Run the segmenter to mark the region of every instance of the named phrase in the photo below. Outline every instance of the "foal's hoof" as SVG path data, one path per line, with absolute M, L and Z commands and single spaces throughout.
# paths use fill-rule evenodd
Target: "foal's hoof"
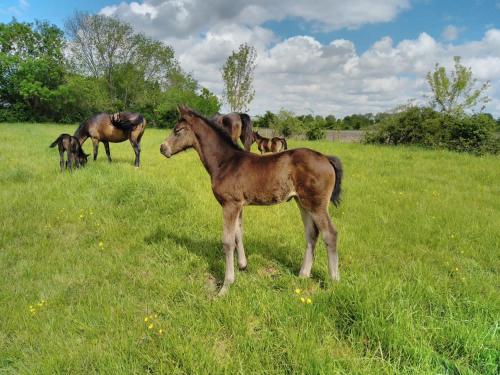
M 247 269 L 247 264 L 241 265 L 239 263 L 238 267 L 240 271 L 246 271 Z
M 221 297 L 227 294 L 229 290 L 229 286 L 225 285 L 223 285 L 221 289 L 219 291 L 217 295 L 217 297 Z

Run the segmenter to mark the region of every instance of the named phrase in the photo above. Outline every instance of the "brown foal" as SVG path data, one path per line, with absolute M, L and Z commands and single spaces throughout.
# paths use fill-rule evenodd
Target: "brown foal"
M 342 168 L 339 158 L 329 157 L 313 150 L 302 148 L 261 156 L 244 151 L 230 139 L 227 133 L 216 124 L 184 106 L 179 106 L 180 118 L 173 131 L 160 146 L 161 153 L 168 158 L 183 150 L 194 147 L 211 178 L 213 194 L 223 208 L 223 244 L 226 266 L 224 283 L 218 295 L 224 295 L 235 280 L 234 267 L 234 250 L 236 246 L 239 269 L 246 269 L 247 263 L 243 243 L 242 210 L 245 205 L 269 205 L 295 199 L 299 207 L 304 225 L 307 245 L 300 273 L 300 277 L 310 277 L 315 246 L 319 233 L 322 231 L 328 254 L 329 273 L 333 280 L 339 280 L 337 247 L 337 232 L 330 219 L 328 212 L 329 200 L 337 205 L 340 199 Z
M 259 150 L 261 154 L 270 152 L 273 153 L 283 151 L 288 149 L 287 143 L 285 138 L 281 137 L 266 138 L 266 137 L 261 136 L 257 131 L 253 131 L 253 139 L 257 144 Z

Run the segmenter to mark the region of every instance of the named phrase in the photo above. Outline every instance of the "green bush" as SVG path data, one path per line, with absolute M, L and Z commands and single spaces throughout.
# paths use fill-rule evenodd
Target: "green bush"
M 325 138 L 325 130 L 319 127 L 314 127 L 309 129 L 308 129 L 305 134 L 307 139 L 310 140 L 320 140 Z
M 303 129 L 303 123 L 295 116 L 293 112 L 282 109 L 273 119 L 269 126 L 278 134 L 285 137 L 289 137 L 295 134 L 300 133 Z
M 381 120 L 379 124 L 365 134 L 364 142 L 369 143 L 391 144 L 395 145 L 402 144 L 412 144 L 427 147 L 441 147 L 460 152 L 470 152 L 478 154 L 491 153 L 499 153 L 499 141 L 494 132 L 496 124 L 492 117 L 484 114 L 466 115 L 453 115 L 437 112 L 430 108 L 410 106 Z

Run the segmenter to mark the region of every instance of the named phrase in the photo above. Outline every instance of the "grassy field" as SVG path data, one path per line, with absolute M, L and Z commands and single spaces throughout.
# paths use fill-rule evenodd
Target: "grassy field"
M 245 241 L 250 268 L 238 273 L 228 296 L 214 299 L 216 288 L 223 278 L 223 255 L 220 242 L 222 223 L 221 210 L 212 195 L 209 178 L 193 150 L 168 160 L 159 154 L 159 145 L 167 132 L 148 128 L 143 139 L 142 168 L 133 168 L 133 151 L 128 143 L 110 144 L 114 163 L 108 164 L 101 144 L 99 159 L 71 175 L 58 173 L 58 151 L 47 147 L 61 132 L 72 132 L 75 126 L 19 124 L 1 126 L 0 161 L 0 373 L 52 374 L 57 373 L 155 373 L 382 374 L 496 374 L 500 365 L 500 158 L 476 157 L 440 151 L 319 142 L 290 142 L 291 147 L 306 146 L 342 158 L 345 170 L 343 201 L 339 209 L 330 208 L 339 233 L 341 283 L 329 282 L 324 244 L 319 243 L 312 279 L 304 280 L 297 277 L 305 245 L 299 211 L 293 202 L 271 207 L 249 207 L 245 209 Z M 90 153 L 90 141 L 84 147 Z

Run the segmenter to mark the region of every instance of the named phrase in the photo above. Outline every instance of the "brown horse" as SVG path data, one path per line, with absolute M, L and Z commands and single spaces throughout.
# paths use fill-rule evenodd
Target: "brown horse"
M 268 138 L 261 136 L 257 131 L 253 131 L 253 138 L 256 143 L 261 154 L 266 153 L 270 153 L 268 152 L 274 153 L 282 151 L 287 150 L 287 144 L 286 139 L 282 137 L 278 137 Z
M 217 124 L 183 106 L 179 108 L 180 118 L 173 131 L 160 146 L 160 152 L 168 158 L 185 149 L 194 148 L 197 152 L 211 179 L 213 193 L 223 209 L 223 245 L 226 261 L 225 279 L 219 295 L 225 294 L 235 279 L 234 270 L 234 249 L 237 249 L 239 269 L 246 269 L 247 263 L 243 243 L 242 208 L 246 205 L 269 205 L 287 201 L 293 197 L 299 206 L 304 226 L 307 245 L 299 276 L 310 277 L 315 245 L 320 231 L 322 232 L 328 253 L 329 274 L 333 280 L 339 280 L 338 266 L 337 241 L 337 232 L 330 219 L 328 212 L 329 200 L 338 205 L 341 191 L 342 168 L 340 160 L 309 149 L 296 149 L 262 156 L 243 151 Z
M 251 145 L 253 143 L 252 124 L 249 114 L 233 112 L 225 115 L 218 114 L 212 118 L 212 120 L 226 130 L 234 142 L 238 142 L 237 141 L 239 137 L 243 144 L 246 151 L 250 151 Z
M 111 158 L 109 146 L 109 142 L 118 143 L 129 139 L 136 156 L 134 165 L 139 168 L 140 162 L 140 144 L 146 125 L 146 121 L 143 116 L 137 113 L 124 112 L 120 112 L 112 115 L 105 113 L 100 113 L 96 114 L 82 123 L 76 131 L 74 135 L 79 141 L 81 145 L 90 137 L 93 143 L 93 152 L 94 160 L 98 159 L 97 158 L 99 141 L 104 144 L 106 152 L 109 162 L 111 162 Z
M 73 163 L 76 168 L 83 166 L 87 163 L 88 154 L 84 153 L 79 142 L 77 138 L 68 134 L 62 134 L 48 147 L 52 148 L 57 145 L 59 150 L 60 158 L 60 163 L 61 173 L 64 169 L 64 166 L 72 172 Z M 66 164 L 64 161 L 64 151 L 67 155 L 67 159 Z

